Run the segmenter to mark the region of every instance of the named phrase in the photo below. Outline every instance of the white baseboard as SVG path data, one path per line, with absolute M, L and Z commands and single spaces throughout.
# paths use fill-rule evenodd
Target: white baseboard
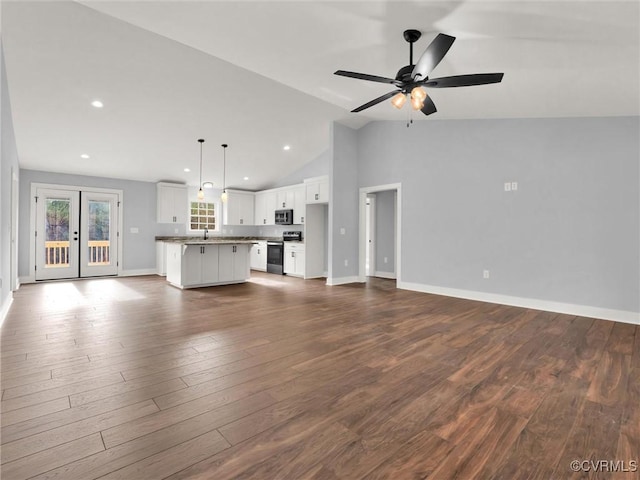
M 0 310 L 0 329 L 8 313 L 10 307 L 13 301 L 13 292 L 9 292 L 9 293 L 3 302 L 3 303 Z
M 118 277 L 140 276 L 147 275 L 157 275 L 157 268 L 151 268 L 149 269 L 141 269 L 123 270 L 119 272 Z M 28 276 L 24 277 L 19 277 L 19 284 L 27 284 L 36 283 L 36 280 L 34 276 Z M 76 278 L 74 279 L 66 279 L 69 280 L 77 280 L 81 278 Z M 99 277 L 88 277 L 91 278 L 101 278 Z
M 159 274 L 156 272 L 158 272 L 156 268 L 151 268 L 149 269 L 145 269 L 125 270 L 121 271 L 118 276 L 121 277 L 138 276 L 151 275 L 155 275 Z
M 352 276 L 348 277 L 328 278 L 327 279 L 326 285 L 333 286 L 341 285 L 345 284 L 354 283 L 361 283 L 359 276 Z
M 393 272 L 387 272 L 379 271 L 375 271 L 373 276 L 376 277 L 384 278 L 389 279 L 396 279 L 396 274 Z
M 640 325 L 640 313 L 636 312 L 601 308 L 597 307 L 518 297 L 443 287 L 401 281 L 397 282 L 397 288 L 421 292 L 492 303 L 552 312 L 622 322 L 636 325 Z

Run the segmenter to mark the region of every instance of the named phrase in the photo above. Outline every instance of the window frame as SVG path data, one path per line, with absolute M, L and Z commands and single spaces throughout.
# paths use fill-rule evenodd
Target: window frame
M 208 231 L 213 232 L 220 231 L 220 226 L 219 222 L 220 218 L 219 213 L 219 203 L 215 201 L 211 201 L 206 199 L 201 200 L 195 199 L 190 199 L 189 202 L 187 216 L 187 232 L 196 234 L 204 232 L 204 228 L 208 228 Z M 192 222 L 192 215 L 193 204 L 205 204 L 213 206 L 213 222 L 215 226 L 214 228 L 204 227 L 200 221 Z M 206 211 L 202 216 L 199 211 L 195 216 L 197 218 L 205 216 L 205 218 L 209 217 Z M 192 229 L 192 224 L 196 223 L 201 228 Z M 200 207 L 197 208 L 200 210 Z

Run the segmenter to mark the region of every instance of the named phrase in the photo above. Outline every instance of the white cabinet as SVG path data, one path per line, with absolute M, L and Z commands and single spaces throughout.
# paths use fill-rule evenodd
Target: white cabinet
M 310 204 L 317 203 L 329 203 L 329 182 L 328 177 L 316 177 L 316 178 L 305 180 L 306 190 L 306 203 Z
M 186 185 L 167 183 L 162 182 L 157 184 L 157 223 L 179 223 L 183 224 L 187 222 L 188 200 L 188 193 Z
M 275 225 L 276 196 L 276 192 L 272 191 L 265 191 L 256 193 L 255 198 L 255 225 Z
M 289 242 L 285 242 L 284 249 L 284 273 L 290 275 L 305 278 L 305 248 L 304 244 L 298 244 Z
M 293 188 L 292 190 L 294 197 L 293 211 L 294 217 L 293 223 L 297 225 L 304 224 L 305 217 L 306 211 L 306 190 L 304 185 L 300 185 Z
M 169 243 L 166 248 L 167 252 L 167 281 L 177 286 L 184 288 L 219 283 L 218 266 L 218 245 L 186 245 L 178 243 Z
M 226 245 L 219 245 L 218 282 L 232 282 L 240 280 L 244 281 L 249 278 L 250 274 L 249 269 L 249 245 L 245 244 L 230 244 Z
M 276 193 L 276 209 L 293 209 L 295 202 L 295 193 L 293 189 L 288 187 L 288 188 L 279 189 Z
M 162 241 L 156 241 L 156 261 L 157 275 L 162 276 L 166 276 L 166 243 Z
M 254 270 L 266 271 L 267 265 L 267 241 L 259 241 L 251 247 L 250 256 L 250 268 Z
M 227 188 L 228 197 L 227 201 L 224 205 L 223 210 L 223 215 L 224 225 L 254 225 L 254 193 L 250 192 L 229 190 Z
M 167 243 L 167 281 L 173 285 L 182 288 L 188 288 L 237 283 L 245 282 L 250 277 L 249 266 L 249 250 L 250 244 L 197 244 Z

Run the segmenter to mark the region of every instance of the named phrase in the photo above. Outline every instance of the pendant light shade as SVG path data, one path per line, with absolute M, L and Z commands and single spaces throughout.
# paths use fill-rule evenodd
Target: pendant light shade
M 226 149 L 228 146 L 228 144 L 222 144 L 223 150 L 223 191 L 221 195 L 221 201 L 222 203 L 226 203 L 228 199 L 228 194 L 226 190 Z
M 204 194 L 202 182 L 202 154 L 203 144 L 205 140 L 203 139 L 197 139 L 200 144 L 200 169 L 199 186 L 199 190 L 197 196 L 198 200 L 203 200 L 204 198 Z

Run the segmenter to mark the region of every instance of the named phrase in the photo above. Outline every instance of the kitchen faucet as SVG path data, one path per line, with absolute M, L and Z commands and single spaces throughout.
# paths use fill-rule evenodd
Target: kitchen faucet
M 204 231 L 204 240 L 208 239 L 208 228 L 205 228 Z

